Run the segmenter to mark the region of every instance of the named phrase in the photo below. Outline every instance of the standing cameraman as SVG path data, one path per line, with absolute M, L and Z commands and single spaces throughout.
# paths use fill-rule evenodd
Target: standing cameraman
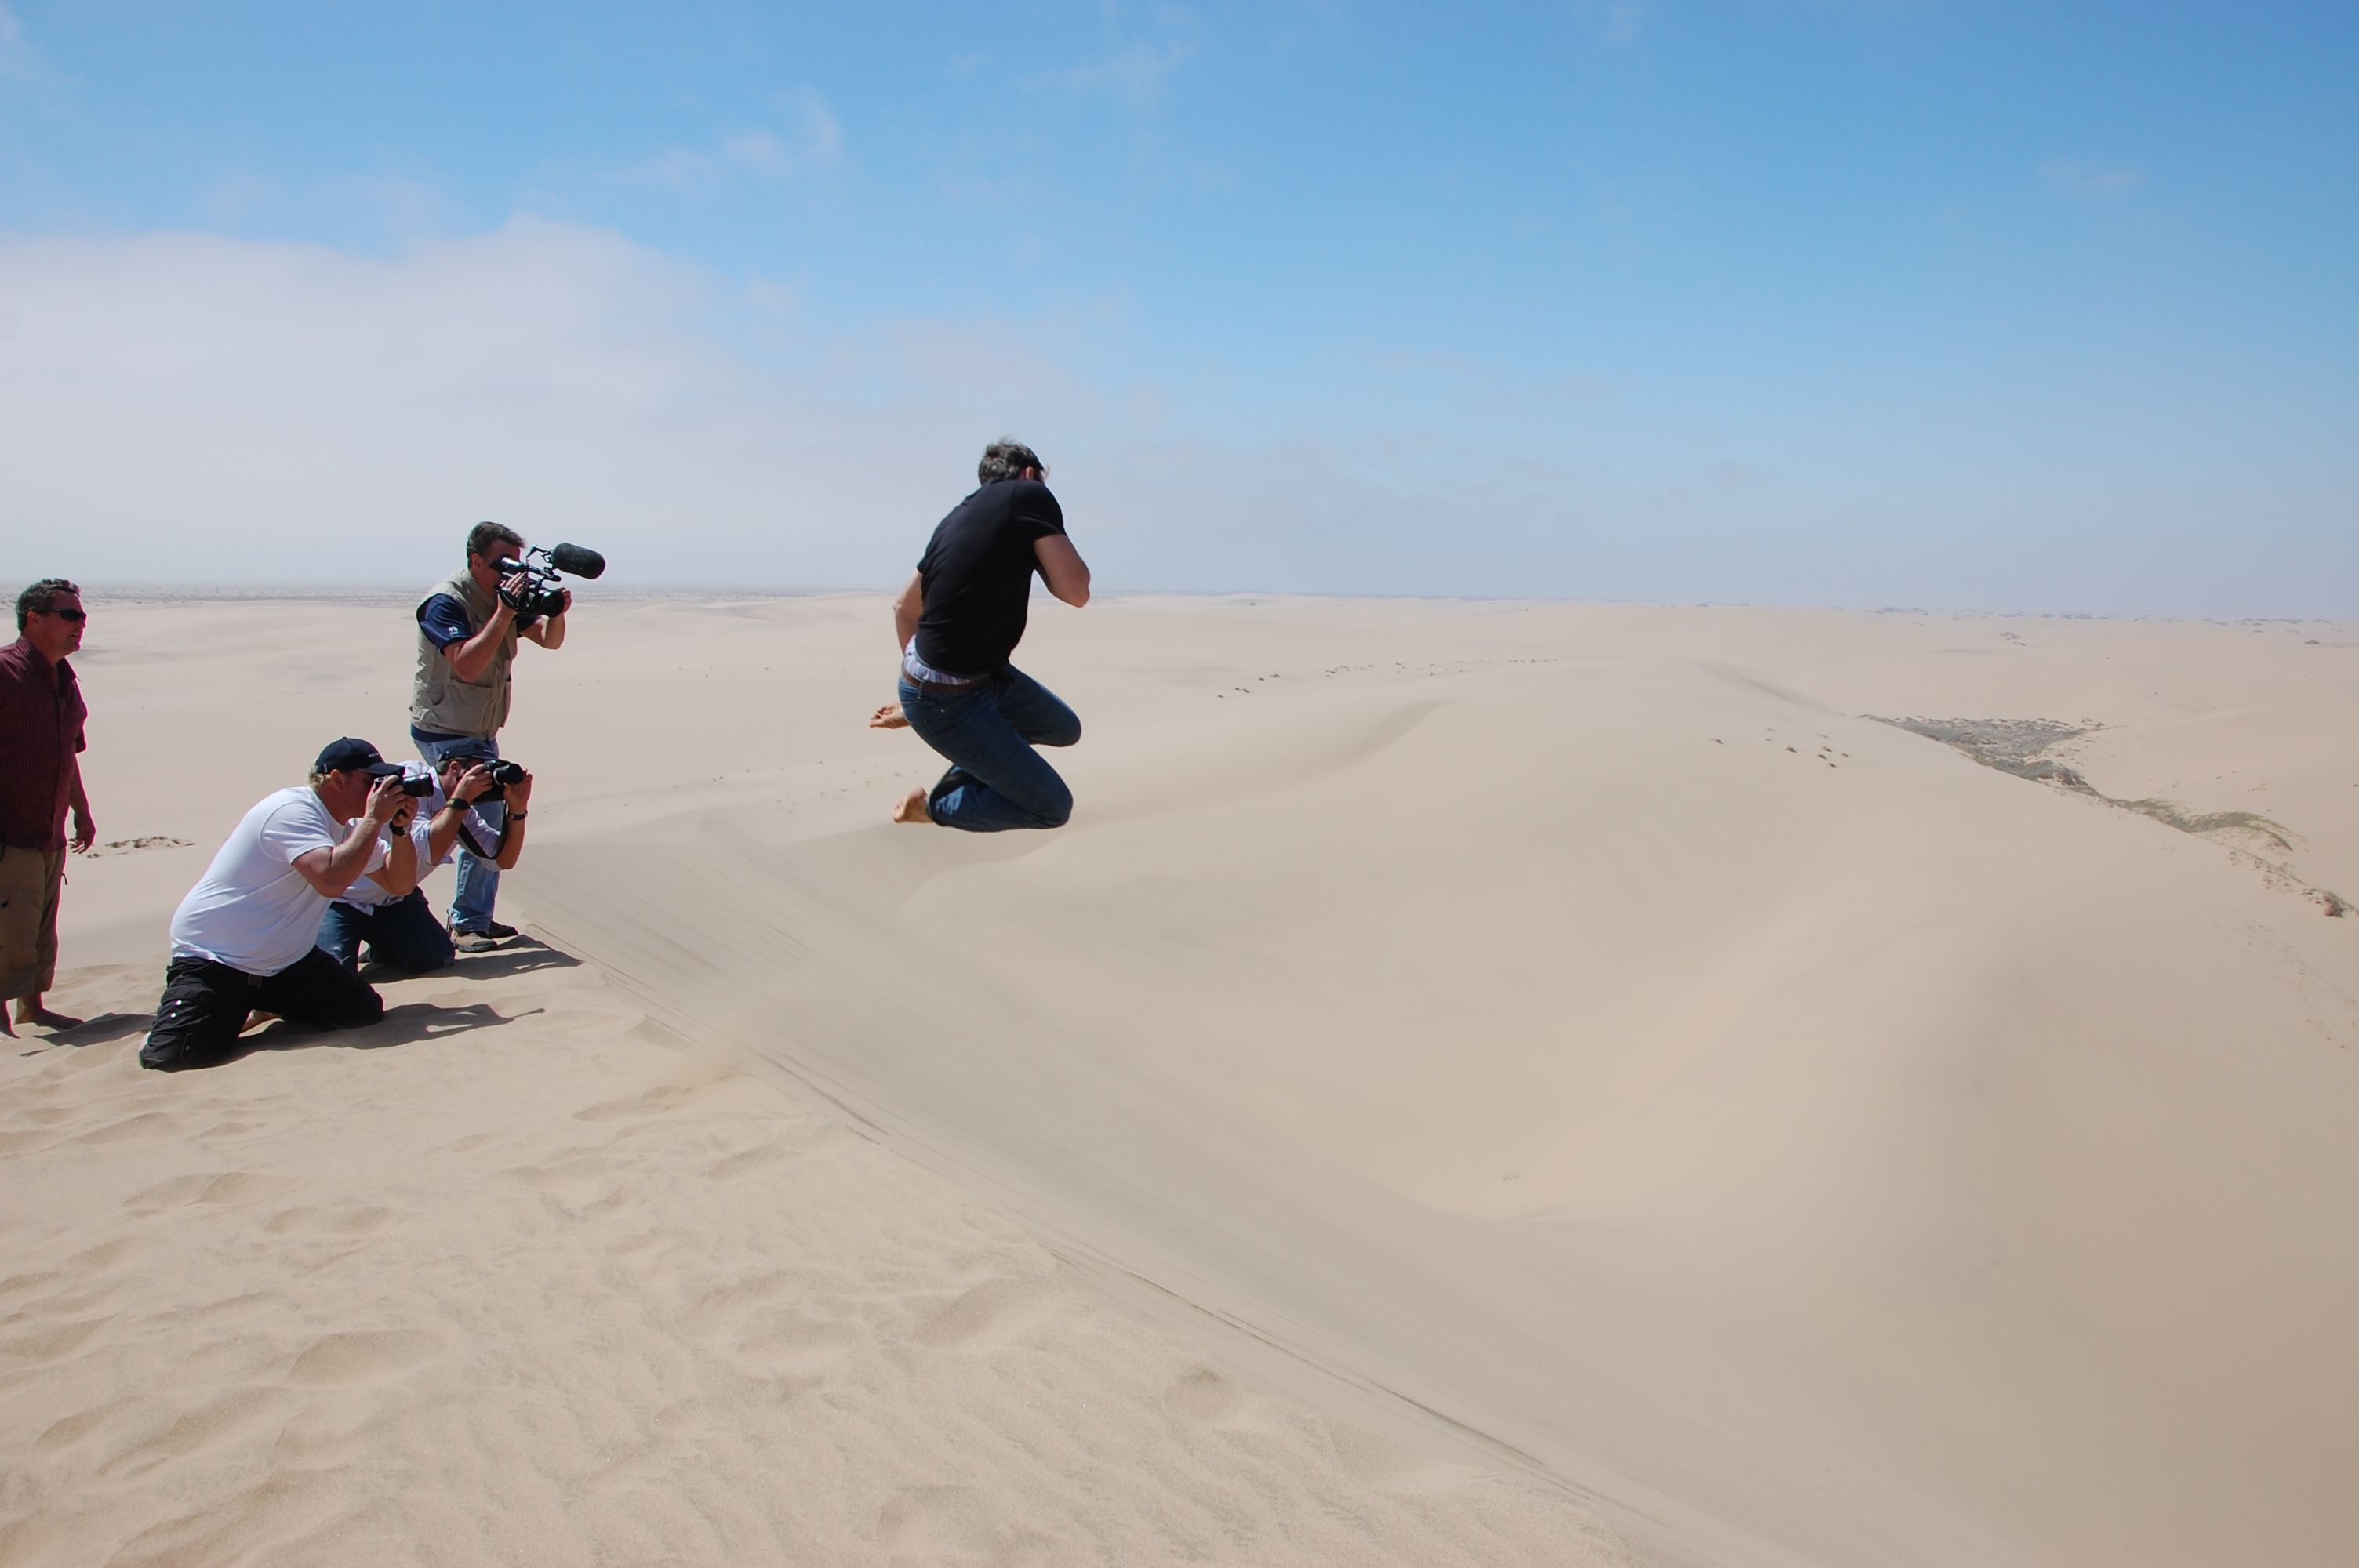
M 411 714 L 413 739 L 426 760 L 438 768 L 446 752 L 463 742 L 471 753 L 484 745 L 497 757 L 496 734 L 508 717 L 512 664 L 524 640 L 553 651 L 563 644 L 571 591 L 560 590 L 556 613 L 518 615 L 513 601 L 527 588 L 521 571 L 503 577 L 497 569 L 502 563 L 520 562 L 527 545 L 520 534 L 485 521 L 473 527 L 466 541 L 466 568 L 443 581 L 417 608 L 419 639 Z M 462 949 L 473 950 L 516 935 L 515 929 L 493 919 L 499 879 L 495 861 L 462 847 L 458 855 L 457 885 L 450 919 L 452 938 Z M 495 803 L 481 809 L 496 829 L 504 811 Z

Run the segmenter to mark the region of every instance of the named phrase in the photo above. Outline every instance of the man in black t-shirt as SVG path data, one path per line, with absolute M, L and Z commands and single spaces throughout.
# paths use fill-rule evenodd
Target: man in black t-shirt
M 940 524 L 894 611 L 902 664 L 897 702 L 879 708 L 870 721 L 875 728 L 908 727 L 952 764 L 931 790 L 913 789 L 892 811 L 895 821 L 938 824 L 971 831 L 1060 827 L 1071 815 L 1071 792 L 1035 747 L 1071 745 L 1081 737 L 1080 720 L 1062 701 L 1007 662 L 1026 629 L 1032 576 L 1037 570 L 1056 598 L 1078 608 L 1089 602 L 1090 572 L 1065 534 L 1060 507 L 1041 480 L 1045 470 L 1036 453 L 1011 438 L 991 444 L 977 469 L 981 485 Z

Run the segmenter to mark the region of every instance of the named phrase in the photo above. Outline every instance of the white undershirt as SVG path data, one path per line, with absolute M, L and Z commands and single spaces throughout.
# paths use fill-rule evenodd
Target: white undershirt
M 925 664 L 916 654 L 914 633 L 904 649 L 903 670 L 914 681 L 940 685 L 964 686 L 975 684 L 977 677 L 953 675 L 939 671 Z

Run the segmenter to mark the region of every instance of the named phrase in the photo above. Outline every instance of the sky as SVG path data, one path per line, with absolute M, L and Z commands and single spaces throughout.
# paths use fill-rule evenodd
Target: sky
M 606 551 L 611 586 L 895 587 L 995 435 L 1034 444 L 1102 589 L 1491 596 L 2234 616 L 2359 616 L 2359 6 L 1836 0 L 1576 0 L 1478 7 L 1317 2 L 947 5 L 133 4 L 6 0 L 0 23 L 0 570 L 103 581 L 430 583 L 478 517 Z

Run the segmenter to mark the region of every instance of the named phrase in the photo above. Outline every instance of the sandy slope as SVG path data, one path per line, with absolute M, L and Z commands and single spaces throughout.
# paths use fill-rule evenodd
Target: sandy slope
M 420 1557 L 637 1561 L 756 1553 L 1277 1561 L 2335 1563 L 2358 1552 L 2359 1260 L 2346 1217 L 2359 1185 L 2359 921 L 2324 918 L 2319 888 L 2359 894 L 2359 650 L 2349 629 L 1628 608 L 1223 600 L 1043 607 L 1024 661 L 1083 713 L 1071 828 L 982 839 L 880 824 L 881 806 L 934 766 L 914 740 L 859 727 L 881 690 L 877 601 L 594 605 L 560 656 L 527 660 L 511 746 L 548 780 L 513 903 L 582 965 L 406 982 L 382 1052 L 274 1051 L 191 1084 L 129 1073 L 129 1038 L 11 1060 L 1 1087 L 16 1212 L 7 1222 L 5 1560 L 42 1560 L 37 1539 L 212 1561 L 339 1532 Z M 68 963 L 152 963 L 161 919 L 231 818 L 331 733 L 399 734 L 400 641 L 376 608 L 108 607 L 87 660 L 104 835 L 191 838 L 77 870 Z M 2103 794 L 2267 814 L 2292 841 L 2222 843 L 1993 770 L 1864 715 L 2098 719 L 2064 754 Z M 143 971 L 85 971 L 87 1005 L 140 1011 Z M 291 656 L 335 628 L 360 675 Z M 108 749 L 128 736 L 202 766 L 160 771 Z M 1072 1394 L 1053 1439 L 1021 1401 Z

